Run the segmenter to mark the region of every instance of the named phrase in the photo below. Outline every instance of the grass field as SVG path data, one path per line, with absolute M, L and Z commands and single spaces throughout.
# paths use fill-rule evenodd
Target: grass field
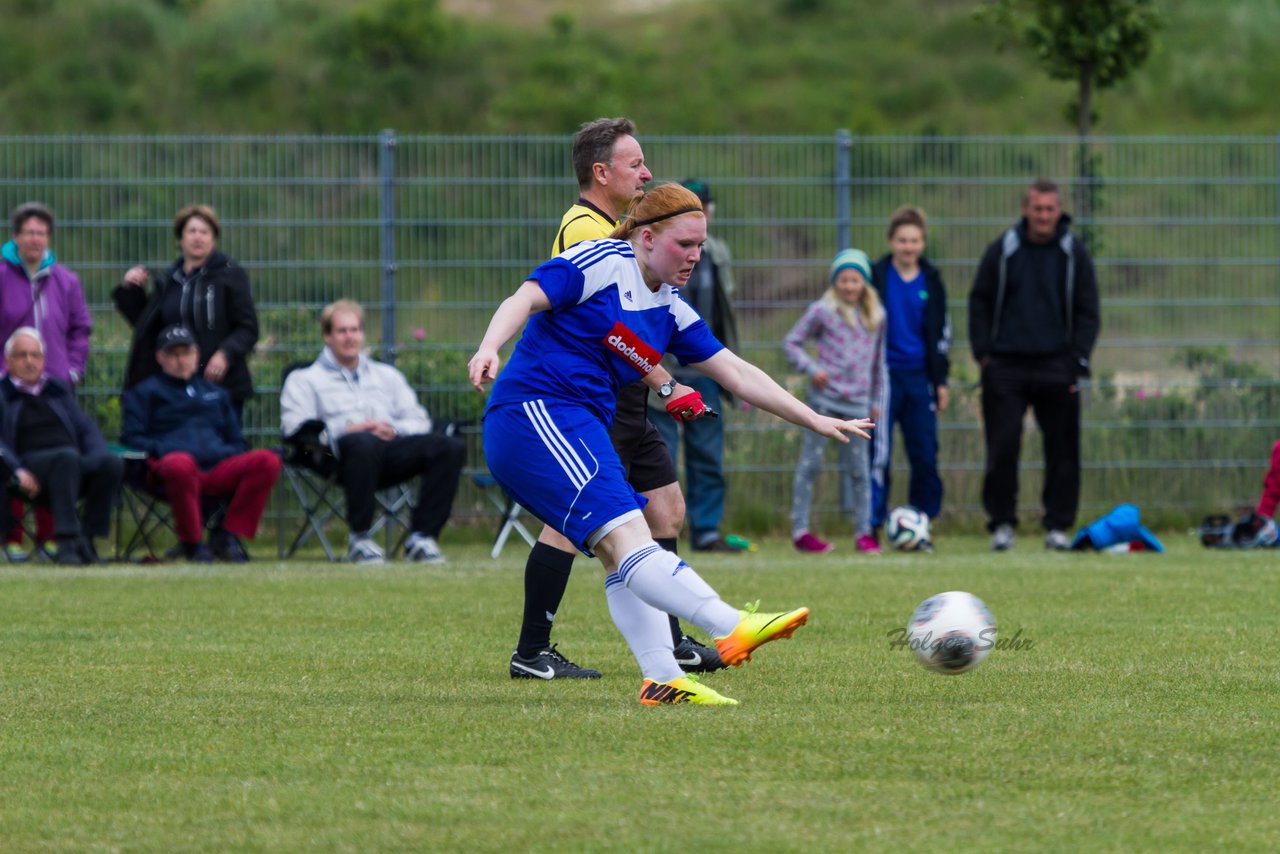
M 580 559 L 556 632 L 570 658 L 606 671 L 598 683 L 514 683 L 505 673 L 520 610 L 522 549 L 490 562 L 481 546 L 454 547 L 447 567 L 358 568 L 314 563 L 256 564 L 246 568 L 118 567 L 74 571 L 41 566 L 0 567 L 0 851 L 842 850 L 1276 850 L 1280 845 L 1275 799 L 1280 737 L 1276 684 L 1280 651 L 1279 552 L 1207 552 L 1186 536 L 1170 535 L 1168 555 L 1045 554 L 1028 536 L 1012 554 L 992 556 L 978 538 L 947 538 L 933 556 L 799 556 L 778 541 L 751 555 L 698 559 L 698 569 L 734 604 L 761 597 L 764 609 L 810 605 L 814 616 L 795 639 L 766 647 L 744 668 L 707 677 L 742 704 L 737 708 L 640 707 L 638 671 L 606 614 L 597 567 Z M 927 594 L 970 589 L 993 607 L 1003 640 L 1019 636 L 1023 649 L 997 649 L 977 672 L 953 678 L 927 673 L 888 638 Z

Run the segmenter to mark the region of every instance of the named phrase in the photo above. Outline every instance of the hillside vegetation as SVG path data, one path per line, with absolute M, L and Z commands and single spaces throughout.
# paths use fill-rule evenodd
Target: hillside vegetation
M 6 34 L 0 56 L 0 133 L 370 132 L 388 126 L 406 133 L 567 132 L 588 116 L 629 113 L 647 133 L 825 133 L 842 126 L 860 133 L 1067 133 L 1071 127 L 1062 114 L 1072 86 L 1048 80 L 1018 51 L 996 51 L 996 33 L 972 20 L 976 2 L 961 0 L 676 0 L 612 3 L 575 0 L 133 0 L 0 0 Z M 1280 65 L 1271 60 L 1273 34 L 1280 28 L 1280 6 L 1270 0 L 1238 0 L 1222 4 L 1169 0 L 1160 5 L 1166 23 L 1154 57 L 1133 78 L 1100 98 L 1100 133 L 1271 133 L 1280 123 L 1280 107 L 1270 95 L 1280 87 Z

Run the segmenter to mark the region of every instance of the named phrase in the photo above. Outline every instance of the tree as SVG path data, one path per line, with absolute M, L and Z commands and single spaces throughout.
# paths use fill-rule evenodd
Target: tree
M 1095 90 L 1109 88 L 1127 77 L 1147 60 L 1162 22 L 1152 0 L 992 0 L 981 5 L 978 14 L 980 18 L 996 24 L 1005 36 L 1027 47 L 1051 79 L 1074 80 L 1077 84 L 1077 99 L 1067 107 L 1068 120 L 1074 120 L 1079 136 L 1088 136 L 1096 117 L 1093 104 Z
M 1084 220 L 1099 207 L 1098 159 L 1091 151 L 1087 139 L 1097 118 L 1094 107 L 1094 90 L 1110 88 L 1140 67 L 1149 56 L 1162 23 L 1152 0 L 991 0 L 980 5 L 976 17 L 995 24 L 1002 32 L 1001 49 L 1008 38 L 1028 48 L 1051 79 L 1076 81 L 1078 94 L 1065 110 L 1068 121 L 1074 121 L 1080 140 L 1077 155 L 1076 215 Z M 1100 251 L 1100 236 L 1087 226 L 1083 235 L 1095 252 Z

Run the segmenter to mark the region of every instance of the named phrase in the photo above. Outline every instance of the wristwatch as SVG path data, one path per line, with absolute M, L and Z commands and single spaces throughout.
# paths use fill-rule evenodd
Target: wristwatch
M 657 391 L 657 394 L 660 399 L 665 400 L 669 398 L 673 395 L 678 382 L 674 378 L 660 385 Z

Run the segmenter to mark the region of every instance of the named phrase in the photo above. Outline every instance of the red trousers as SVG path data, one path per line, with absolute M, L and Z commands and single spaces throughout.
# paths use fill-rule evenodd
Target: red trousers
M 1280 442 L 1276 442 L 1272 450 L 1269 468 L 1264 478 L 1263 490 L 1256 509 L 1257 514 L 1274 518 L 1277 507 L 1280 503 Z
M 226 497 L 230 499 L 222 527 L 235 536 L 251 539 L 255 536 L 272 489 L 281 474 L 281 460 L 275 452 L 258 449 L 235 455 L 221 461 L 205 472 L 200 469 L 193 456 L 185 452 L 174 452 L 150 461 L 152 476 L 164 485 L 179 540 L 184 543 L 196 543 L 201 540 L 204 524 L 201 507 L 201 496 Z
M 34 511 L 36 526 L 36 536 L 39 543 L 47 542 L 54 539 L 54 528 L 52 512 L 47 506 L 37 506 Z M 25 512 L 25 503 L 23 499 L 15 497 L 10 499 L 10 506 L 12 517 L 15 521 L 11 529 L 6 536 L 5 543 L 21 544 L 23 540 L 23 529 L 17 520 L 21 519 Z

